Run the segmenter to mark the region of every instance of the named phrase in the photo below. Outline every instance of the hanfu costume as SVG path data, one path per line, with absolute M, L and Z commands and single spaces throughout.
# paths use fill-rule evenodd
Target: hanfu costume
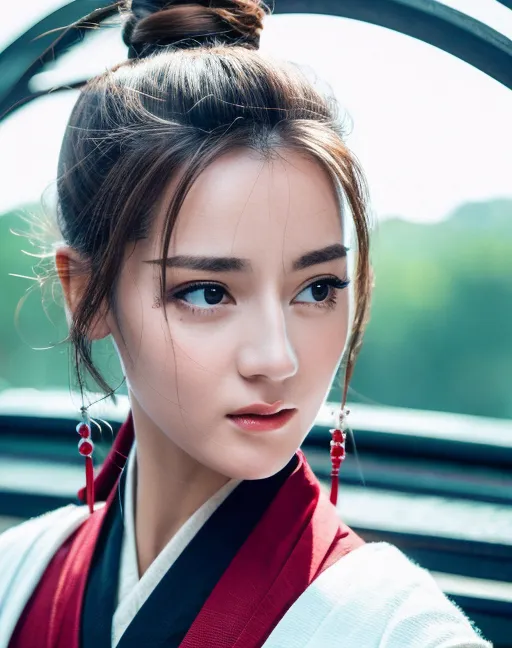
M 442 593 L 430 574 L 388 543 L 366 543 L 342 522 L 299 449 L 282 471 L 264 480 L 230 481 L 191 516 L 139 579 L 135 536 L 134 511 L 136 475 L 136 445 L 131 414 L 120 430 L 108 456 L 94 482 L 96 505 L 92 515 L 85 505 L 69 505 L 20 524 L 0 535 L 0 648 L 258 648 L 435 648 L 490 648 L 464 613 Z

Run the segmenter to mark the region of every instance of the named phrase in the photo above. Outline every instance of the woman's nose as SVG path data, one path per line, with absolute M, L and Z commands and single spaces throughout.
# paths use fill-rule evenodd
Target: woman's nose
M 267 305 L 250 318 L 249 324 L 244 323 L 243 342 L 239 350 L 238 365 L 239 373 L 246 378 L 261 376 L 276 382 L 281 382 L 293 376 L 298 371 L 298 360 L 290 338 L 285 315 L 281 303 L 275 303 Z

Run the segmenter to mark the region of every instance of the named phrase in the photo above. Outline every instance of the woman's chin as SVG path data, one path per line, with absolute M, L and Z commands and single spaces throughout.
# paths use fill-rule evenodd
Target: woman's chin
M 230 479 L 235 479 L 251 481 L 252 480 L 258 480 L 270 478 L 282 470 L 289 462 L 296 451 L 276 457 L 275 450 L 272 457 L 256 457 L 239 462 L 235 465 L 225 466 L 223 474 L 229 475 Z

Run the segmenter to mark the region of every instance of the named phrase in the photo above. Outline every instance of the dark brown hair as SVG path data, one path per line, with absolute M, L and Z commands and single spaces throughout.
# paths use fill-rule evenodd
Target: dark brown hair
M 172 230 L 181 206 L 193 182 L 218 156 L 241 146 L 268 157 L 279 148 L 294 149 L 316 160 L 328 173 L 339 196 L 343 196 L 351 212 L 357 237 L 357 260 L 354 279 L 355 308 L 352 329 L 343 362 L 344 374 L 343 405 L 368 316 L 371 287 L 367 193 L 363 172 L 346 145 L 336 103 L 321 94 L 297 65 L 262 55 L 258 50 L 263 18 L 270 10 L 257 0 L 204 0 L 200 2 L 134 0 L 132 7 L 120 2 L 92 14 L 73 27 L 97 25 L 118 10 L 124 18 L 123 37 L 129 48 L 129 59 L 85 84 L 70 117 L 60 155 L 58 173 L 58 223 L 65 242 L 79 252 L 86 264 L 87 285 L 71 322 L 68 340 L 72 342 L 80 386 L 88 372 L 107 395 L 114 392 L 93 363 L 88 332 L 95 315 L 106 305 L 115 312 L 115 290 L 127 244 L 147 235 L 159 198 L 177 170 L 183 173 L 167 209 L 162 248 L 162 258 L 166 258 Z M 163 299 L 165 292 L 165 270 L 162 262 L 160 287 Z

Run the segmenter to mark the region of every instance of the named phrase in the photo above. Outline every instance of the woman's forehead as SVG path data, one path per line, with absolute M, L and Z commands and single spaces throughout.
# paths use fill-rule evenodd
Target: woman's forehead
M 272 159 L 265 159 L 243 150 L 229 152 L 216 160 L 200 175 L 187 194 L 171 236 L 170 249 L 181 254 L 224 253 L 237 249 L 247 254 L 261 247 L 274 247 L 282 250 L 285 243 L 292 253 L 297 248 L 321 247 L 341 240 L 341 221 L 338 200 L 329 176 L 319 163 L 294 151 L 283 151 Z M 157 217 L 152 239 L 156 246 L 160 243 L 165 221 L 166 206 L 164 201 Z M 165 199 L 170 199 L 177 177 L 170 185 Z

